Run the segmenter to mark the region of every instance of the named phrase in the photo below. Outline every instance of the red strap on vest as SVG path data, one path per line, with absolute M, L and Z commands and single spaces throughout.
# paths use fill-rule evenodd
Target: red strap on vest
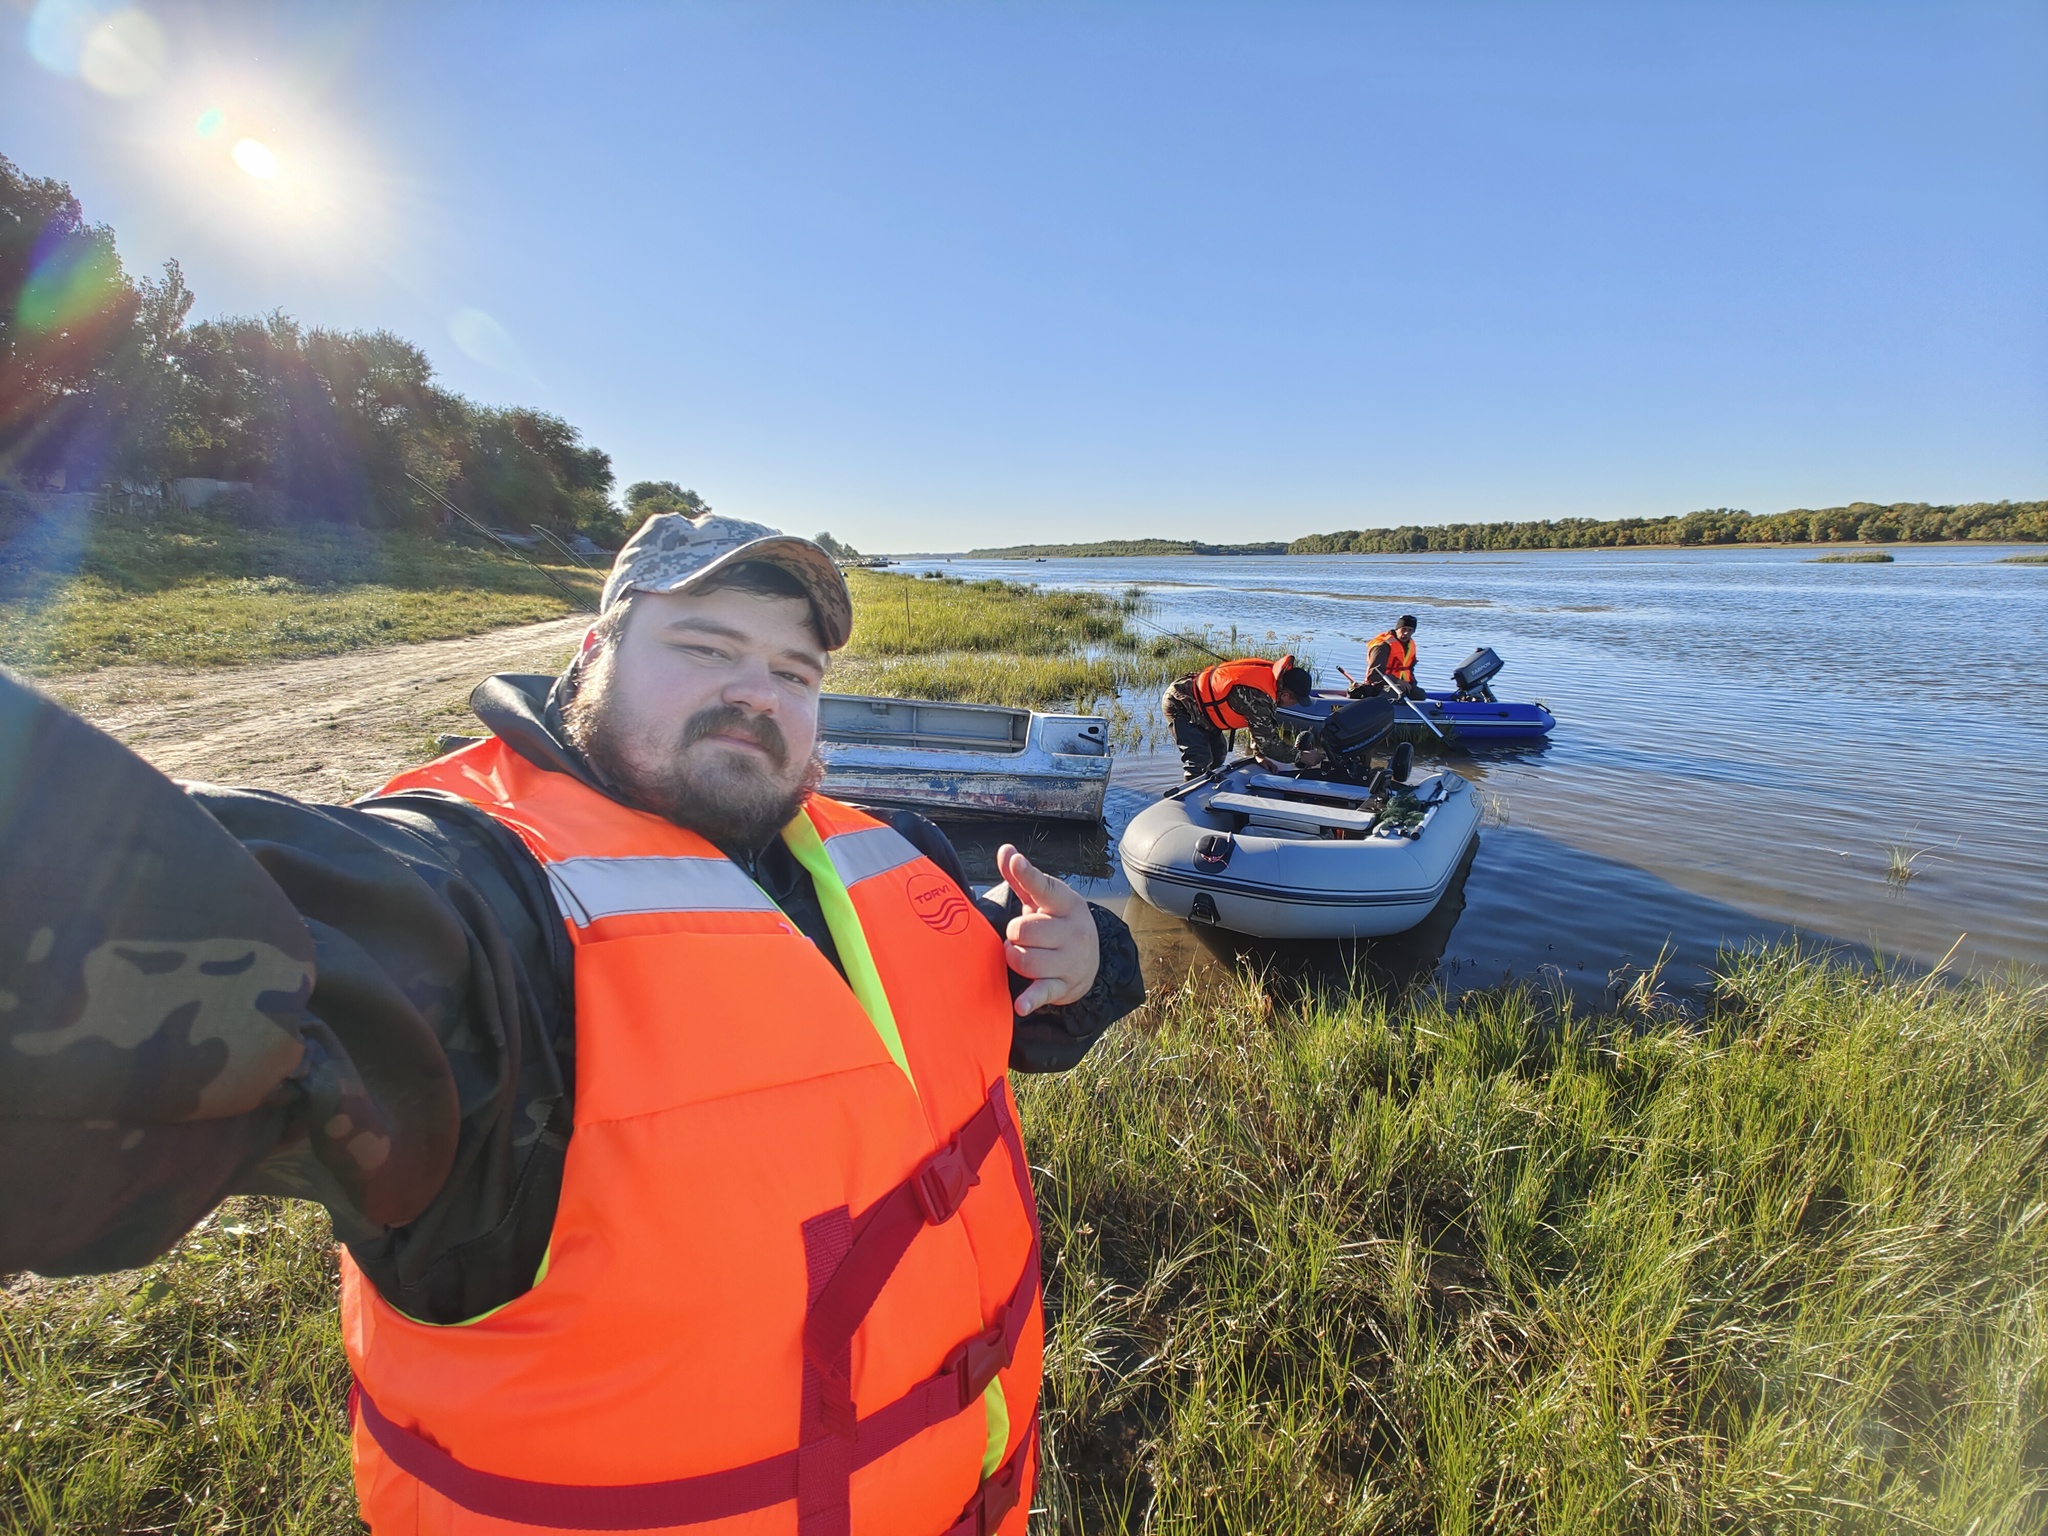
M 847 1435 L 826 1424 L 847 1452 L 848 1472 L 867 1466 L 922 1432 L 970 1408 L 1013 1357 L 1038 1296 L 1041 1260 L 1038 1221 L 1020 1136 L 1000 1079 L 983 1107 L 942 1151 L 924 1163 L 856 1222 L 852 1245 L 817 1298 L 819 1305 L 832 1296 L 848 1266 L 860 1262 L 861 1273 L 841 1294 L 866 1296 L 844 1337 L 847 1342 L 926 1218 L 926 1201 L 936 1211 L 957 1176 L 949 1171 L 926 1177 L 949 1153 L 972 1158 L 968 1184 L 960 1184 L 944 1219 L 951 1217 L 997 1138 L 1006 1144 L 1033 1235 L 1020 1275 L 994 1326 L 954 1347 L 935 1374 L 876 1412 L 853 1419 Z M 420 1435 L 389 1420 L 357 1385 L 351 1385 L 348 1406 L 395 1465 L 435 1492 L 473 1513 L 508 1521 L 570 1530 L 631 1531 L 712 1521 L 797 1499 L 801 1490 L 800 1465 L 823 1446 L 806 1446 L 715 1473 L 635 1485 L 552 1484 L 508 1477 L 468 1467 Z M 1018 1500 L 1028 1456 L 1036 1448 L 1035 1422 L 1005 1465 L 983 1483 L 959 1520 L 943 1536 L 981 1536 L 994 1530 Z M 916 1220 L 891 1254 L 905 1199 Z M 868 1291 L 869 1276 L 887 1255 L 887 1268 Z M 816 1366 L 807 1318 L 805 1355 Z M 881 1235 L 862 1253 L 870 1232 Z
M 980 1485 L 961 1516 L 942 1536 L 992 1536 L 1022 1496 L 1026 1468 L 1035 1462 L 1038 1426 L 1035 1420 L 1007 1462 Z
M 927 1225 L 938 1226 L 951 1218 L 979 1177 L 980 1166 L 999 1139 L 1009 1118 L 1001 1083 L 996 1084 L 982 1108 L 962 1126 L 945 1148 L 931 1155 L 904 1181 L 855 1220 L 852 1246 L 808 1311 L 803 1337 L 804 1354 L 823 1379 L 825 1428 L 852 1439 L 858 1415 L 850 1393 L 850 1342 L 918 1233 Z

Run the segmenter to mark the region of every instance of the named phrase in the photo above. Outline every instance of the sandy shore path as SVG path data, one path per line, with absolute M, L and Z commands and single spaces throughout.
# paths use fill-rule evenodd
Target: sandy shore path
M 482 677 L 497 671 L 556 671 L 563 665 L 591 620 L 583 615 L 441 641 L 325 657 L 224 668 L 117 667 L 79 676 L 38 680 L 38 685 L 175 777 L 277 790 L 320 803 L 346 801 L 376 788 L 389 774 L 431 756 L 438 733 L 479 733 L 465 701 Z

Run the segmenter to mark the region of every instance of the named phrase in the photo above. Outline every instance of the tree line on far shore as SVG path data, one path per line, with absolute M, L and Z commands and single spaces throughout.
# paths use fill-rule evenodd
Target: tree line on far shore
M 1285 541 L 1234 544 L 1219 544 L 1158 538 L 1134 539 L 1109 540 L 1078 544 L 1031 544 L 975 549 L 968 552 L 971 557 L 988 558 L 1081 557 L 1166 557 L 1184 555 L 1207 556 L 1283 554 L 1290 551 Z
M 609 454 L 583 442 L 577 428 L 546 411 L 481 406 L 439 386 L 423 350 L 389 331 L 345 332 L 305 326 L 285 314 L 189 322 L 194 299 L 175 260 L 158 277 L 132 278 L 124 269 L 110 227 L 88 223 L 67 184 L 27 176 L 0 155 L 0 478 L 30 489 L 121 489 L 161 495 L 183 481 L 225 481 L 239 488 L 209 503 L 209 510 L 254 523 L 310 518 L 372 527 L 432 529 L 450 520 L 440 497 L 482 523 L 525 531 L 529 524 L 615 546 L 646 511 L 710 509 L 703 499 L 671 482 L 640 482 L 627 489 L 625 512 L 612 501 L 615 479 Z
M 1583 519 L 1403 526 L 1309 535 L 1289 542 L 1289 554 L 1448 552 L 1535 549 L 1865 542 L 1943 542 L 1968 539 L 2005 542 L 2048 541 L 2048 501 L 2002 502 L 1955 505 L 1854 503 L 1822 510 L 1798 509 L 1763 516 L 1727 507 L 1659 518 Z

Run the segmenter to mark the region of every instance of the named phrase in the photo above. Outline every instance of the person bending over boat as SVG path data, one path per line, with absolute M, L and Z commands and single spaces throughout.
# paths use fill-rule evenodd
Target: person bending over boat
M 1270 767 L 1292 763 L 1309 768 L 1320 766 L 1323 754 L 1316 747 L 1296 747 L 1279 723 L 1275 708 L 1305 702 L 1313 690 L 1313 679 L 1289 654 L 1276 661 L 1254 658 L 1223 662 L 1175 681 L 1162 698 L 1162 710 L 1171 726 L 1187 779 L 1194 779 L 1223 764 L 1227 755 L 1226 731 L 1249 730 L 1257 756 Z
M 341 1305 L 360 1508 L 374 1536 L 672 1527 L 741 1516 L 749 1528 L 928 1536 L 955 1529 L 1023 1536 L 1032 1494 L 1041 1334 L 1036 1210 L 1006 1071 L 1064 1071 L 1144 995 L 1125 925 L 1004 847 L 1001 886 L 977 899 L 944 835 L 913 816 L 880 821 L 816 792 L 815 723 L 827 658 L 852 628 L 845 582 L 821 547 L 754 524 L 653 516 L 618 556 L 585 647 L 561 678 L 496 677 L 476 697 L 491 734 L 347 808 L 172 781 L 62 708 L 0 677 L 0 1271 L 88 1274 L 148 1263 L 229 1193 L 283 1194 L 324 1203 L 343 1247 Z
M 1369 643 L 1367 653 L 1367 676 L 1352 691 L 1355 697 L 1368 697 L 1378 693 L 1393 693 L 1418 701 L 1426 696 L 1415 680 L 1416 650 L 1414 638 L 1418 620 L 1412 615 L 1401 615 L 1393 629 L 1380 633 Z

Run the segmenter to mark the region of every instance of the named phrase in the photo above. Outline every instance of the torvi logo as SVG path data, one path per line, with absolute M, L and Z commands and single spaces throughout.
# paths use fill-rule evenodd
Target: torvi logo
M 974 918 L 974 909 L 957 886 L 944 876 L 920 873 L 908 880 L 906 890 L 913 909 L 926 924 L 941 934 L 953 935 L 962 932 Z

